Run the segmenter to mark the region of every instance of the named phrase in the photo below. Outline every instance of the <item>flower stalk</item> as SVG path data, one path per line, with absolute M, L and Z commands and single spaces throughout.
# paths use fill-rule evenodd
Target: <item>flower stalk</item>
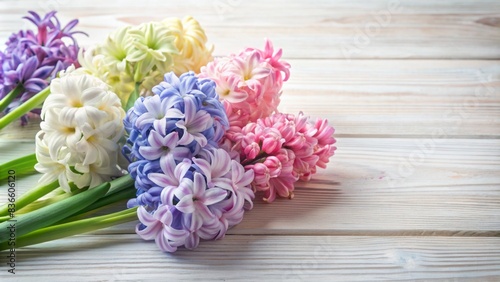
M 24 88 L 22 84 L 19 84 L 12 90 L 3 98 L 0 101 L 0 112 L 4 111 L 14 99 L 18 97 L 24 90 Z
M 131 208 L 126 210 L 117 212 L 111 214 L 85 219 L 74 221 L 39 229 L 23 236 L 16 238 L 16 248 L 37 244 L 62 238 L 89 232 L 128 222 L 137 220 L 136 208 Z M 7 241 L 0 243 L 0 251 L 10 248 Z
M 135 101 L 140 97 L 140 83 L 136 83 L 134 89 L 131 93 L 127 101 L 126 105 L 124 105 L 125 112 L 126 111 L 127 111 L 134 106 Z
M 107 211 L 111 211 L 112 208 L 121 207 L 126 206 L 127 200 L 134 196 L 133 190 L 128 190 L 121 193 L 113 195 L 112 197 L 106 197 L 100 200 L 92 205 L 72 216 L 55 224 L 57 225 L 70 222 L 88 218 L 97 213 Z
M 20 197 L 16 200 L 15 204 L 16 210 L 19 210 L 33 202 L 39 199 L 50 192 L 59 187 L 58 180 L 53 182 L 46 185 L 39 186 L 26 192 Z M 9 206 L 10 202 L 5 203 L 0 209 L 0 216 L 5 216 L 9 214 Z
M 74 218 L 70 218 L 64 221 L 69 221 L 73 220 L 77 217 L 80 219 L 85 214 L 92 212 L 96 210 L 118 202 L 132 198 L 136 195 L 136 191 L 134 188 L 134 180 L 128 175 L 126 175 L 110 182 L 110 188 L 107 194 L 103 197 L 94 203 L 85 208 L 74 215 Z
M 14 160 L 1 164 L 0 165 L 0 173 L 1 171 L 0 180 L 8 179 L 9 174 L 7 173 L 11 170 L 15 171 L 17 176 L 29 174 L 35 171 L 34 167 L 37 162 L 35 154 L 30 154 Z
M 20 236 L 51 225 L 63 219 L 73 215 L 88 206 L 92 204 L 104 196 L 109 191 L 110 185 L 109 183 L 104 183 L 96 187 L 73 196 L 48 206 L 46 206 L 32 212 L 12 218 L 16 221 L 16 235 Z M 8 221 L 6 222 L 0 223 L 0 242 L 4 242 L 8 240 L 10 235 L 10 231 L 9 227 L 11 223 Z
M 25 114 L 32 110 L 43 103 L 43 101 L 47 98 L 50 93 L 49 87 L 47 87 L 12 111 L 10 112 L 0 119 L 0 130 L 2 129 L 15 120 L 21 117 Z

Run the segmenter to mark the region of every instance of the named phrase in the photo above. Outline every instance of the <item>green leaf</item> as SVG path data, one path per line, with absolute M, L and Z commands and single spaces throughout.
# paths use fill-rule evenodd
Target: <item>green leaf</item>
M 104 183 L 96 187 L 53 204 L 14 218 L 13 219 L 0 224 L 0 242 L 6 242 L 10 237 L 13 230 L 18 237 L 38 229 L 49 226 L 57 222 L 74 214 L 95 202 L 104 196 L 108 191 L 110 187 L 110 183 Z
M 67 198 L 71 197 L 73 194 L 69 193 L 66 192 L 59 187 L 59 188 L 55 189 L 49 197 L 35 201 L 20 209 L 16 208 L 16 214 L 18 215 L 27 213 L 55 203 Z
M 128 175 L 126 175 L 110 182 L 111 187 L 107 194 L 103 197 L 94 203 L 83 209 L 69 218 L 64 219 L 61 223 L 66 222 L 73 221 L 77 219 L 82 219 L 90 213 L 92 213 L 104 207 L 133 198 L 136 196 L 136 190 L 134 187 L 134 180 Z
M 16 248 L 41 243 L 66 237 L 93 231 L 131 221 L 137 220 L 137 215 L 136 213 L 137 207 L 133 208 L 106 215 L 61 224 L 40 229 L 20 237 L 16 238 L 15 245 Z M 0 250 L 10 249 L 11 246 L 6 242 L 2 242 L 0 245 Z

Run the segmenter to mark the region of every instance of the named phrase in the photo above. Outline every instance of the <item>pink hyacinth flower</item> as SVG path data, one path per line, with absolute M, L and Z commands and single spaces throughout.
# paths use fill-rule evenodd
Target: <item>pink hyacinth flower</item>
M 266 40 L 265 49 L 261 50 L 254 48 L 248 48 L 242 51 L 238 54 L 234 54 L 227 57 L 217 59 L 201 69 L 200 77 L 205 78 L 210 78 L 215 81 L 217 86 L 216 90 L 220 99 L 227 103 L 232 105 L 226 108 L 231 126 L 238 124 L 241 128 L 249 121 L 255 121 L 260 118 L 266 117 L 277 111 L 280 100 L 281 90 L 284 81 L 288 80 L 290 65 L 281 59 L 282 52 L 280 48 L 274 55 L 274 49 L 270 41 Z

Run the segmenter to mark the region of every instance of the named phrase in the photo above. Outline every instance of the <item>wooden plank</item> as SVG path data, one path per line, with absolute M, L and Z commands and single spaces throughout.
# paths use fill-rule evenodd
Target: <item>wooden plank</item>
M 279 200 L 272 204 L 258 204 L 232 232 L 250 234 L 256 233 L 279 234 L 301 233 L 305 234 L 376 234 L 421 235 L 437 234 L 446 235 L 470 235 L 474 234 L 499 235 L 500 227 L 500 153 L 498 140 L 443 140 L 432 149 L 422 150 L 423 140 L 370 138 L 364 139 L 341 138 L 338 142 L 338 150 L 327 170 L 320 170 L 310 183 L 297 183 L 297 189 L 294 200 Z
M 230 231 L 231 234 L 370 235 L 496 236 L 500 235 L 500 139 L 446 139 L 440 140 L 381 138 L 340 138 L 337 144 L 338 150 L 326 170 L 319 170 L 309 183 L 297 182 L 294 200 L 280 199 L 271 204 L 266 204 L 259 197 L 255 202 L 255 208 L 246 214 L 242 223 Z M 30 143 L 4 142 L 0 149 L 8 155 L 29 152 L 34 146 Z M 20 193 L 33 186 L 39 175 L 18 179 L 16 186 Z M 108 233 L 133 233 L 134 222 L 101 232 Z M 0 202 L 5 202 L 6 193 L 0 193 Z M 2 156 L 0 162 L 11 158 Z
M 452 138 L 500 138 L 500 61 L 492 60 L 432 60 L 357 60 L 353 61 L 337 60 L 290 60 L 292 67 L 290 80 L 284 84 L 280 111 L 297 114 L 300 110 L 314 117 L 328 118 L 339 136 L 431 137 L 436 134 Z M 0 132 L 0 138 L 32 139 L 39 128 L 37 119 L 32 121 L 28 128 L 19 128 L 18 122 Z
M 262 1 L 219 0 L 200 3 L 196 1 L 144 1 L 124 4 L 120 1 L 105 1 L 92 0 L 66 2 L 59 0 L 44 1 L 32 0 L 22 2 L 10 0 L 0 2 L 0 42 L 22 26 L 30 27 L 20 19 L 26 12 L 26 7 L 40 12 L 57 9 L 63 22 L 76 17 L 81 20 L 80 28 L 89 33 L 90 38 L 82 38 L 81 42 L 86 46 L 96 41 L 101 41 L 112 29 L 125 24 L 133 24 L 175 16 L 192 15 L 200 21 L 205 28 L 211 42 L 216 45 L 215 55 L 226 55 L 231 52 L 236 52 L 246 46 L 261 46 L 265 37 L 273 38 L 276 45 L 287 47 L 285 56 L 289 58 L 333 58 L 348 59 L 371 58 L 397 58 L 496 59 L 500 58 L 499 28 L 500 3 L 494 0 L 472 1 L 447 1 L 440 4 L 430 0 L 422 1 L 392 1 L 382 0 L 366 2 L 361 0 L 353 1 L 319 1 L 306 5 L 298 1 Z
M 181 249 L 173 254 L 166 254 L 159 251 L 153 242 L 146 242 L 134 235 L 78 236 L 17 251 L 16 281 L 30 281 L 34 279 L 56 281 L 67 281 L 69 276 L 74 281 L 144 281 L 160 277 L 164 280 L 181 281 L 199 280 L 204 281 L 333 281 L 412 281 L 421 280 L 426 281 L 442 279 L 446 281 L 497 281 L 500 277 L 500 238 L 413 237 L 363 237 L 341 236 L 243 236 L 231 235 L 219 241 L 202 242 L 195 251 Z M 7 273 L 2 269 L 0 277 L 6 277 Z
M 22 142 L 32 142 L 34 145 L 36 133 L 40 130 L 40 124 L 41 120 L 40 117 L 33 117 L 28 120 L 27 125 L 21 126 L 20 120 L 15 121 L 8 125 L 4 128 L 0 130 L 0 140 L 14 140 Z
M 359 60 L 355 61 L 335 60 L 291 60 L 291 79 L 285 83 L 279 110 L 284 112 L 295 113 L 302 111 L 312 116 L 327 118 L 341 136 L 407 136 L 430 137 L 436 134 L 447 137 L 498 137 L 500 133 L 500 61 L 400 60 Z

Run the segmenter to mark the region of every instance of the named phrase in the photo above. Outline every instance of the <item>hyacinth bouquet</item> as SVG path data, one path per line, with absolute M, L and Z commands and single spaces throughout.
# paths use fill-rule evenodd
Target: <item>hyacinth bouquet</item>
M 14 203 L 7 203 L 0 208 L 0 249 L 12 248 L 8 239 L 8 220 L 15 216 L 17 231 L 16 247 L 26 246 L 137 220 L 136 233 L 145 240 L 154 240 L 162 251 L 173 252 L 182 247 L 194 250 L 201 240 L 222 239 L 229 229 L 242 221 L 245 211 L 252 209 L 255 199 L 271 203 L 278 197 L 293 199 L 294 182 L 309 180 L 319 167 L 324 168 L 335 151 L 334 129 L 323 119 L 312 120 L 301 112 L 295 115 L 278 112 L 283 83 L 290 77 L 290 65 L 281 59 L 282 49 L 276 51 L 267 39 L 264 49 L 248 48 L 226 57 L 212 58 L 213 47 L 207 44 L 207 38 L 199 23 L 191 17 L 123 27 L 110 34 L 104 42 L 80 51 L 71 64 L 52 67 L 50 79 L 45 78 L 34 88 L 30 88 L 39 75 L 30 78 L 20 71 L 23 80 L 15 80 L 4 70 L 0 77 L 8 94 L 4 96 L 7 112 L 17 112 L 16 117 L 23 117 L 19 108 L 41 114 L 40 130 L 35 137 L 36 154 L 12 162 L 22 163 L 26 172 L 33 168 L 41 174 L 39 185 L 22 196 Z M 60 26 L 52 12 L 43 19 L 32 13 L 31 21 L 56 30 Z M 41 110 L 33 108 L 34 103 L 23 108 L 24 97 L 17 88 L 31 91 L 29 97 L 40 98 Z M 59 32 L 59 36 L 73 37 L 74 20 Z M 0 59 L 13 58 L 12 48 L 8 47 Z

